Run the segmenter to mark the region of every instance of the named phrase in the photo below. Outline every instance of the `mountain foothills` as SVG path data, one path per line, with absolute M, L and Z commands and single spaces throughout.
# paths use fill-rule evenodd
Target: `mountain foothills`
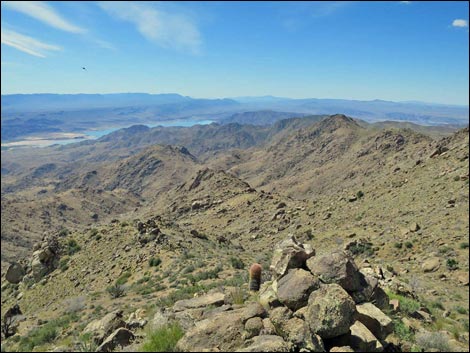
M 469 128 L 454 130 L 392 122 L 370 123 L 343 115 L 309 115 L 289 109 L 290 100 L 266 99 L 248 103 L 242 98 L 222 104 L 260 104 L 264 101 L 282 103 L 290 113 L 262 114 L 263 124 L 247 125 L 254 113 L 227 115 L 225 123 L 184 127 L 149 127 L 138 125 L 119 130 L 97 140 L 43 148 L 2 150 L 1 254 L 2 268 L 2 351 L 324 351 L 337 352 L 372 351 L 468 351 L 469 337 Z M 187 104 L 186 100 L 169 96 L 180 104 Z

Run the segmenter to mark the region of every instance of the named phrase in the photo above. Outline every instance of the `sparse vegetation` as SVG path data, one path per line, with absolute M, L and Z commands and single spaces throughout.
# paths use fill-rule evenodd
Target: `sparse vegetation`
M 184 331 L 178 323 L 170 323 L 154 331 L 147 334 L 146 340 L 141 347 L 141 352 L 176 352 L 176 345 L 180 338 L 184 335 Z
M 388 295 L 390 299 L 398 299 L 400 303 L 400 310 L 404 313 L 408 315 L 420 309 L 421 305 L 419 302 L 411 298 L 410 298 L 388 291 L 387 294 Z
M 461 242 L 459 246 L 460 248 L 461 249 L 468 249 L 469 247 L 469 243 L 467 242 L 462 242 L 462 244 Z
M 458 261 L 452 258 L 448 259 L 447 258 L 446 265 L 449 270 L 455 270 L 459 268 L 458 263 Z
M 152 267 L 157 267 L 161 264 L 162 260 L 158 257 L 157 258 L 153 257 L 149 259 L 149 266 Z
M 114 299 L 124 296 L 125 292 L 124 285 L 115 284 L 107 288 L 107 291 L 113 300 Z
M 81 250 L 81 247 L 80 247 L 75 239 L 70 239 L 67 243 L 67 254 L 70 256 L 74 255 L 76 253 Z
M 230 260 L 230 262 L 233 268 L 238 269 L 243 269 L 245 266 L 243 262 L 240 258 L 236 257 L 231 257 Z
M 440 332 L 418 332 L 415 337 L 417 345 L 425 351 L 429 351 L 432 349 L 436 349 L 441 352 L 449 352 L 451 351 L 448 340 L 444 333 Z

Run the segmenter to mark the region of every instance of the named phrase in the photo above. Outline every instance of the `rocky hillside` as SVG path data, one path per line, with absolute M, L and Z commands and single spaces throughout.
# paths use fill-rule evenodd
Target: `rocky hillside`
M 122 350 L 139 350 L 336 351 L 381 351 L 429 349 L 464 351 L 468 345 L 468 145 L 468 128 L 440 140 L 408 129 L 371 129 L 349 117 L 337 114 L 317 122 L 314 118 L 282 120 L 268 129 L 262 143 L 245 149 L 225 147 L 196 157 L 189 148 L 156 144 L 147 148 L 136 139 L 126 153 L 124 134 L 118 148 L 100 155 L 110 141 L 67 148 L 62 160 L 39 160 L 32 168 L 16 167 L 11 159 L 1 165 L 12 170 L 2 181 L 2 273 L 2 313 L 6 337 L 2 342 L 4 350 Z M 261 278 L 250 282 L 249 268 L 256 262 L 263 268 Z M 153 337 L 167 337 L 169 346 L 157 348 Z M 262 284 L 259 292 L 249 292 L 249 282 Z M 76 163 L 67 161 L 75 154 Z

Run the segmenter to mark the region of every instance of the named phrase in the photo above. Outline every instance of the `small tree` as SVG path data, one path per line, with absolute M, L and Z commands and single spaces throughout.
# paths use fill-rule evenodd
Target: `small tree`
M 1 323 L 1 332 L 3 335 L 5 339 L 12 336 L 16 333 L 17 325 L 17 321 L 15 317 L 13 316 L 6 316 L 5 314 L 5 316 Z
M 115 299 L 120 297 L 124 296 L 125 291 L 123 285 L 115 284 L 107 288 L 107 292 L 110 294 L 111 298 Z

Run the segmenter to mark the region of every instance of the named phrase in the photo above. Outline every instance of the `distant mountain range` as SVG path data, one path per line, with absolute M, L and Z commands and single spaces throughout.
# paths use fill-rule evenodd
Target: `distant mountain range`
M 22 137 L 53 132 L 81 132 L 93 129 L 104 129 L 110 126 L 128 126 L 134 124 L 145 124 L 174 119 L 190 119 L 196 116 L 202 119 L 211 120 L 223 123 L 234 123 L 260 125 L 268 125 L 285 118 L 309 115 L 328 115 L 341 113 L 370 122 L 387 121 L 402 121 L 425 125 L 441 125 L 464 126 L 469 123 L 469 106 L 463 106 L 423 103 L 419 102 L 396 102 L 380 100 L 365 101 L 337 99 L 294 99 L 270 96 L 254 97 L 242 97 L 218 99 L 197 99 L 177 94 L 118 93 L 114 94 L 24 94 L 2 95 L 1 106 L 2 140 L 18 139 Z

